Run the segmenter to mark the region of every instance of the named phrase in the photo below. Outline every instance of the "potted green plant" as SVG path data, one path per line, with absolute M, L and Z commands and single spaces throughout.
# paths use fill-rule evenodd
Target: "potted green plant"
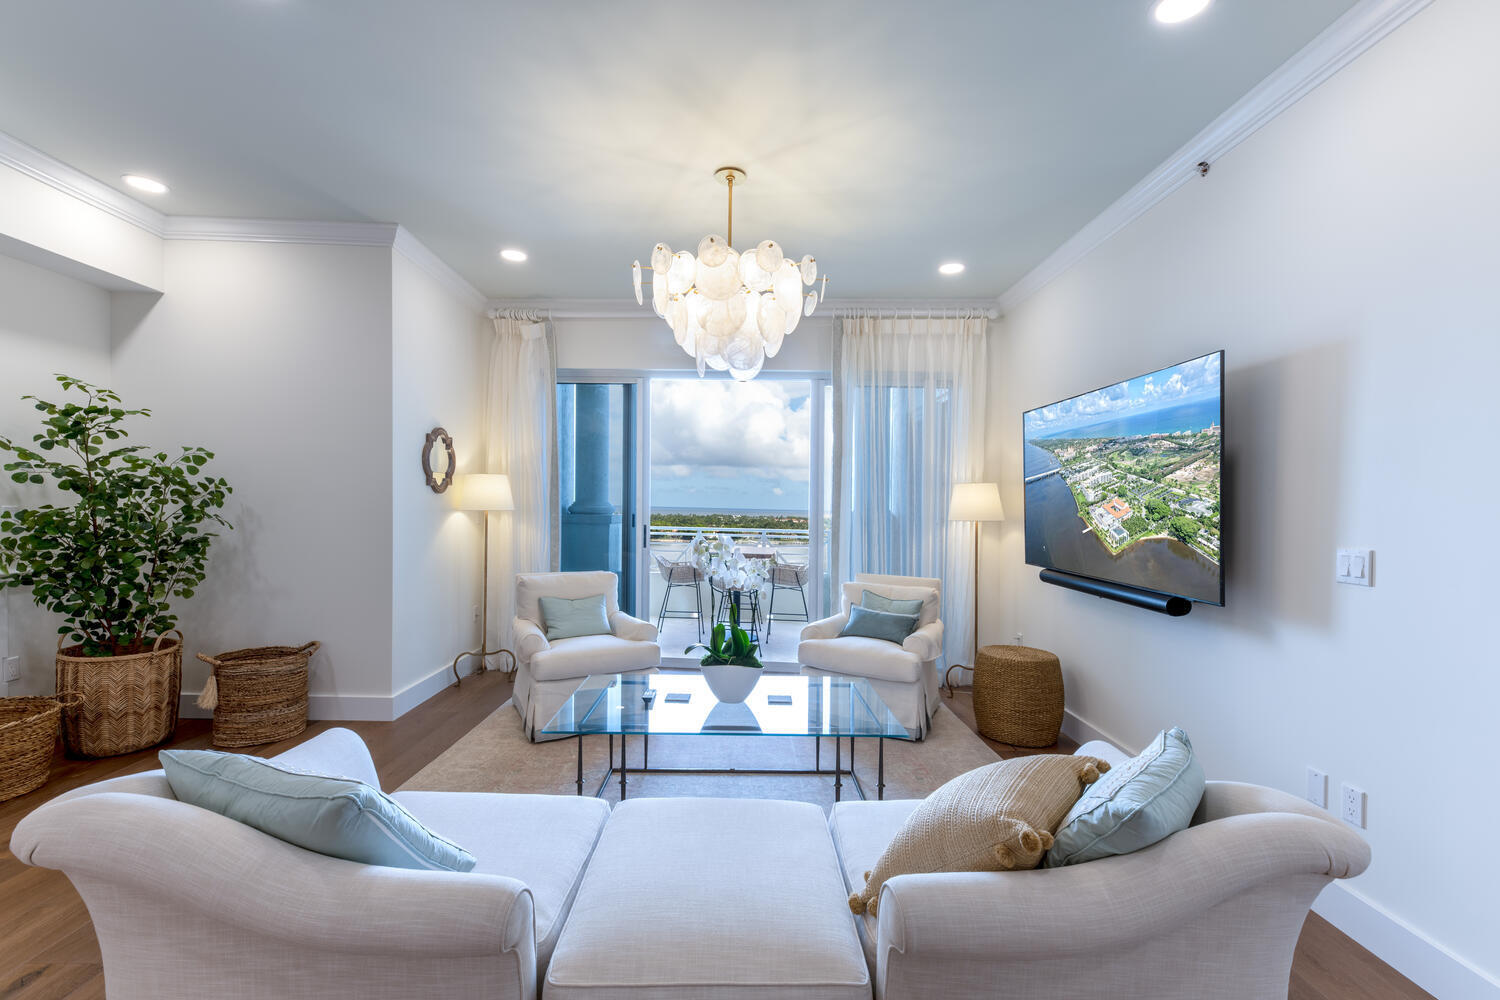
M 0 435 L 0 450 L 15 457 L 2 466 L 14 482 L 32 487 L 51 485 L 72 503 L 45 503 L 0 515 L 0 587 L 28 587 L 37 605 L 62 616 L 56 661 L 57 693 L 75 696 L 76 703 L 63 714 L 64 743 L 71 754 L 93 757 L 133 752 L 166 740 L 176 727 L 181 679 L 182 636 L 170 607 L 174 598 L 190 598 L 203 579 L 214 526 L 231 527 L 219 513 L 232 489 L 225 480 L 202 472 L 214 454 L 200 447 L 183 447 L 177 456 L 126 443 L 125 421 L 151 415 L 147 409 L 122 409 L 118 394 L 65 375 L 56 376 L 64 392 L 83 397 L 58 404 L 27 395 L 42 416 L 41 429 L 27 446 Z
M 685 648 L 684 654 L 697 650 L 703 650 L 705 654 L 700 661 L 703 676 L 717 699 L 725 704 L 742 703 L 760 678 L 763 667 L 757 656 L 759 647 L 739 625 L 738 608 L 736 604 L 730 603 L 730 622 L 714 624 L 709 644 L 696 643 Z

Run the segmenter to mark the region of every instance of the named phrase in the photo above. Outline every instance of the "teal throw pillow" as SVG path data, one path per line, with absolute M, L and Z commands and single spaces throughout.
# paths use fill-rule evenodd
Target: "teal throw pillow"
M 539 602 L 546 636 L 549 641 L 584 636 L 610 634 L 612 630 L 608 619 L 605 596 L 603 594 L 575 599 L 552 597 L 540 597 Z
M 1188 827 L 1204 793 L 1205 775 L 1186 734 L 1178 727 L 1161 732 L 1143 753 L 1114 767 L 1088 788 L 1065 817 L 1043 862 L 1044 867 L 1058 867 L 1138 851 Z
M 908 600 L 894 600 L 869 590 L 864 590 L 860 603 L 861 607 L 871 610 L 906 615 L 914 615 L 919 616 L 924 602 L 921 598 Z
M 918 616 L 914 614 L 900 614 L 874 610 L 858 605 L 851 607 L 849 620 L 840 633 L 841 637 L 854 636 L 885 640 L 899 645 L 917 628 Z
M 352 778 L 305 773 L 263 758 L 204 750 L 164 750 L 158 755 L 174 795 L 181 801 L 210 810 L 292 844 L 325 855 L 366 864 L 400 868 L 463 872 L 473 870 L 477 859 L 462 848 L 431 831 L 395 801 L 376 788 Z

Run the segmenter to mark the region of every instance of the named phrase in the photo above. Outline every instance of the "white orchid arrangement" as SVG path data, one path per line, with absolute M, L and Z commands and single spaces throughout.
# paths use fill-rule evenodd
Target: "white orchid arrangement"
M 764 560 L 747 559 L 742 555 L 732 539 L 722 533 L 706 536 L 700 533 L 693 540 L 690 549 L 695 566 L 720 590 L 743 591 L 758 590 L 766 584 L 766 574 Z

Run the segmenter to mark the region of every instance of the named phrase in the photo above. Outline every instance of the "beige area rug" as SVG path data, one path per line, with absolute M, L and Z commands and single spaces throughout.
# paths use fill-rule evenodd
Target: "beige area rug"
M 508 701 L 403 785 L 402 790 L 576 794 L 577 746 L 574 738 L 533 744 L 526 739 L 514 704 Z M 936 712 L 930 734 L 923 742 L 885 740 L 885 799 L 922 798 L 956 775 L 1000 759 L 997 755 L 943 705 Z M 651 767 L 750 768 L 811 769 L 814 765 L 814 740 L 804 737 L 726 735 L 661 735 L 650 738 Z M 628 778 L 628 797 L 670 797 L 699 796 L 792 799 L 829 807 L 834 800 L 833 776 L 738 775 L 631 774 Z M 605 736 L 584 737 L 584 792 L 592 795 L 606 772 L 609 741 Z M 857 740 L 856 767 L 868 798 L 876 798 L 877 748 L 873 739 Z M 629 738 L 629 765 L 638 768 L 642 758 L 641 737 Z M 834 752 L 831 738 L 822 739 L 821 766 L 832 771 Z M 610 781 L 604 797 L 613 802 L 620 800 L 617 774 Z M 845 801 L 859 798 L 846 775 L 842 795 Z M 618 761 L 619 739 L 614 741 Z

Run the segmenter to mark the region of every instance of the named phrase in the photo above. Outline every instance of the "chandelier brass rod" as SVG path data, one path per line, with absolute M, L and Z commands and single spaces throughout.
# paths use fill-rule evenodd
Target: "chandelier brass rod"
M 728 191 L 727 243 L 732 250 L 733 242 L 733 198 L 734 176 L 731 172 L 726 178 Z

